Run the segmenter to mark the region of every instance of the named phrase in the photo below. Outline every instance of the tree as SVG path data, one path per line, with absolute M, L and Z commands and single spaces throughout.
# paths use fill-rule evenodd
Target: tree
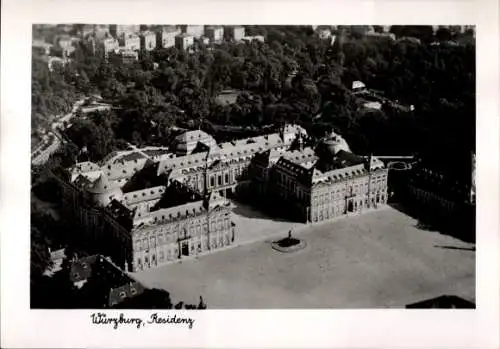
M 33 281 L 41 277 L 47 268 L 49 268 L 52 264 L 47 240 L 36 227 L 31 227 L 31 246 L 30 250 L 31 256 L 31 280 Z

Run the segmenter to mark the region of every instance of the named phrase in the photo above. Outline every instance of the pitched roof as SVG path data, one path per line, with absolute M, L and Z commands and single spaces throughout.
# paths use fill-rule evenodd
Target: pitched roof
M 160 199 L 165 191 L 167 186 L 155 186 L 157 187 L 152 187 L 140 190 L 129 192 L 123 195 L 122 202 L 126 205 L 132 205 L 136 204 L 140 202 L 153 200 Z
M 97 194 L 103 194 L 109 191 L 112 187 L 106 176 L 102 173 L 101 173 L 98 179 L 87 189 L 90 193 Z

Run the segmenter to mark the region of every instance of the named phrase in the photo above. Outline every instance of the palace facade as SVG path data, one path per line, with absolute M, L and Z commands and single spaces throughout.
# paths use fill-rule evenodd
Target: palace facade
M 365 157 L 356 155 L 351 152 L 345 140 L 340 136 L 332 133 L 321 140 L 315 149 L 303 146 L 303 141 L 300 137 L 295 143 L 295 147 L 285 152 L 279 152 L 272 150 L 258 155 L 253 163 L 252 169 L 255 174 L 253 184 L 255 190 L 268 200 L 277 200 L 276 204 L 285 206 L 292 216 L 300 221 L 311 223 L 317 223 L 346 215 L 353 215 L 386 203 L 388 198 L 387 189 L 388 170 L 380 160 L 372 156 Z

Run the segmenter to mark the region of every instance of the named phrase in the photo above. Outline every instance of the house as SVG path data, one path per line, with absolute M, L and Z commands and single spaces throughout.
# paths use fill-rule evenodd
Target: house
M 242 41 L 242 40 L 245 36 L 245 28 L 242 26 L 227 26 L 224 32 L 226 36 L 229 40 L 237 42 Z
M 182 25 L 181 28 L 182 33 L 190 35 L 194 38 L 198 39 L 202 37 L 200 36 L 203 36 L 205 32 L 204 26 L 202 25 Z
M 114 25 L 109 25 L 109 31 L 112 36 L 116 38 L 118 38 L 124 35 L 125 34 L 135 34 L 140 32 L 140 25 L 120 25 L 112 24 Z
M 211 42 L 218 43 L 222 41 L 224 37 L 224 28 L 221 26 L 207 26 L 205 29 L 205 36 L 209 38 Z
M 194 44 L 194 36 L 190 34 L 184 33 L 180 34 L 175 37 L 176 48 L 180 50 L 186 50 L 193 46 Z
M 175 45 L 175 38 L 176 36 L 181 34 L 181 29 L 174 26 L 169 26 L 162 29 L 162 30 L 157 33 L 157 47 L 161 47 L 165 48 L 174 47 Z
M 123 33 L 118 39 L 119 45 L 122 47 L 127 50 L 140 50 L 141 46 L 141 40 L 139 36 L 135 34 L 131 33 Z
M 150 51 L 156 48 L 156 41 L 157 41 L 155 33 L 150 31 L 145 31 L 140 34 L 141 48 L 143 50 Z
M 352 91 L 355 92 L 359 92 L 364 91 L 366 90 L 366 86 L 363 82 L 359 81 L 354 81 L 352 84 Z

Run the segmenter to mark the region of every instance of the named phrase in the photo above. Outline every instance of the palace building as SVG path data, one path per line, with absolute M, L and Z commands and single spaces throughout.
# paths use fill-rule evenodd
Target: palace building
M 307 131 L 297 125 L 286 125 L 274 133 L 218 144 L 213 137 L 200 130 L 187 131 L 177 136 L 170 147 L 149 147 L 111 153 L 98 163 L 88 162 L 78 163 L 68 169 L 59 169 L 53 172 L 61 186 L 64 206 L 84 229 L 86 240 L 99 247 L 98 253 L 110 256 L 116 264 L 130 271 L 139 271 L 234 244 L 236 233 L 230 205 L 227 198 L 237 194 L 267 195 L 287 202 L 291 210 L 304 220 L 313 223 L 348 214 L 354 214 L 387 202 L 387 170 L 380 161 L 372 157 L 354 156 L 343 138 L 333 133 L 319 142 L 315 149 L 303 146 Z
M 381 161 L 372 156 L 364 157 L 352 154 L 345 140 L 340 136 L 332 133 L 321 140 L 315 149 L 308 147 L 304 147 L 302 137 L 298 138 L 291 150 L 283 152 L 269 151 L 258 155 L 253 163 L 252 171 L 255 175 L 253 183 L 257 192 L 267 200 L 274 199 L 286 207 L 292 216 L 304 222 L 316 223 L 346 215 L 356 214 L 387 202 L 387 184 L 388 170 Z

